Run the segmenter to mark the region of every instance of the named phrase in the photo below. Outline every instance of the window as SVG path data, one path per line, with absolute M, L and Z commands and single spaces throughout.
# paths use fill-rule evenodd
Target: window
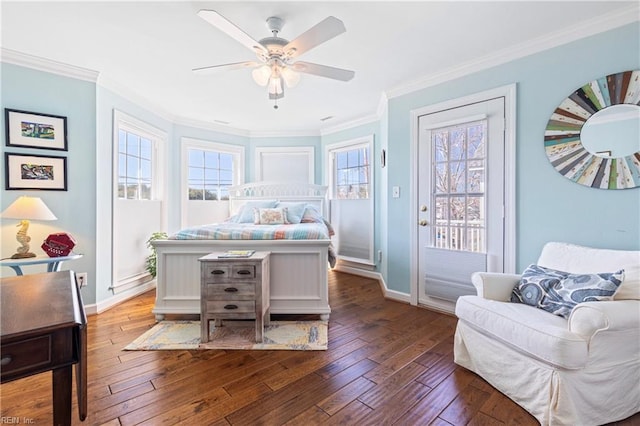
M 232 213 L 229 198 L 229 187 L 244 183 L 244 146 L 228 144 L 182 137 L 181 142 L 181 188 L 180 203 L 181 215 L 180 224 L 181 228 L 225 221 Z
M 485 143 L 487 128 L 486 120 L 433 129 L 432 140 L 434 165 L 433 170 L 433 201 L 435 221 L 435 231 L 432 235 L 434 247 L 440 248 L 478 252 L 485 252 L 485 164 L 486 160 Z
M 151 200 L 153 196 L 153 186 L 152 182 L 153 170 L 153 143 L 151 139 L 136 132 L 118 128 L 118 198 L 124 199 L 147 200 Z
M 188 150 L 188 200 L 228 200 L 229 196 L 228 188 L 233 184 L 234 169 L 233 165 L 234 161 L 233 155 L 229 153 L 190 148 Z
M 359 146 L 335 152 L 335 179 L 334 198 L 341 199 L 368 199 L 370 191 L 369 176 L 369 170 L 370 166 L 369 161 L 369 146 Z
M 369 135 L 326 146 L 326 157 L 328 161 L 327 177 L 329 175 L 330 199 L 329 205 L 330 209 L 329 219 L 335 230 L 333 241 L 338 257 L 342 261 L 357 263 L 361 267 L 369 268 L 376 265 L 373 255 L 374 251 L 374 208 L 373 173 L 370 154 L 373 149 L 374 135 Z

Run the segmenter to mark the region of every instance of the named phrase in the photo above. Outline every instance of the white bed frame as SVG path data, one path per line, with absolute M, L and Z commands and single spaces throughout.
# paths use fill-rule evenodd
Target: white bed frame
M 271 314 L 318 314 L 323 319 L 328 319 L 331 311 L 328 299 L 328 251 L 330 240 L 155 240 L 153 245 L 157 253 L 157 275 L 156 300 L 153 312 L 158 320 L 162 320 L 166 314 L 200 314 L 200 265 L 197 259 L 214 251 L 222 251 L 234 249 L 251 249 L 271 252 L 270 269 L 270 294 Z M 257 182 L 230 188 L 230 210 L 233 215 L 246 201 L 273 199 L 290 202 L 304 202 L 314 205 L 325 215 L 326 211 L 326 186 L 297 183 L 273 183 Z

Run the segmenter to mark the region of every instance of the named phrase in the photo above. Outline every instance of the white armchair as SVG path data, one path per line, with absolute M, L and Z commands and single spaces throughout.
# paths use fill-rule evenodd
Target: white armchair
M 579 274 L 589 274 L 625 270 L 625 278 L 612 301 L 582 302 L 573 309 L 568 319 L 525 304 L 509 302 L 512 290 L 521 278 L 519 274 L 473 273 L 472 281 L 477 290 L 477 296 L 460 296 L 456 305 L 456 314 L 459 319 L 455 335 L 454 358 L 456 363 L 476 373 L 528 411 L 543 425 L 598 425 L 623 419 L 640 411 L 640 251 L 605 250 L 554 242 L 545 245 L 537 264 L 544 267 Z

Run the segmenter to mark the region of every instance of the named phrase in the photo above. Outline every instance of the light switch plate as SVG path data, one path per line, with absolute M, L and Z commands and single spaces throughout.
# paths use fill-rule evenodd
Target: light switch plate
M 399 198 L 400 196 L 400 187 L 398 186 L 394 186 L 392 189 L 392 197 L 395 198 Z

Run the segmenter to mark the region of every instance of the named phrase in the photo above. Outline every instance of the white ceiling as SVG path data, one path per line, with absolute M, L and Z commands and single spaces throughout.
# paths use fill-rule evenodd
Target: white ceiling
M 330 128 L 375 117 L 382 95 L 392 96 L 434 79 L 442 79 L 468 68 L 497 63 L 552 45 L 559 39 L 565 41 L 583 35 L 584 29 L 637 21 L 638 1 L 531 2 L 521 1 L 486 2 L 482 1 L 344 2 L 333 1 L 325 2 L 292 1 L 288 2 L 94 2 L 7 2 L 1 2 L 2 48 L 100 72 L 98 83 L 115 90 L 172 119 L 215 124 L 227 121 L 229 130 L 240 129 L 251 134 L 316 134 Z M 354 70 L 355 78 L 347 83 L 304 74 L 296 87 L 286 91 L 277 111 L 273 109 L 265 88 L 254 84 L 249 70 L 226 71 L 213 75 L 193 75 L 191 68 L 256 59 L 252 52 L 196 15 L 199 9 L 215 9 L 257 40 L 270 35 L 265 24 L 266 17 L 277 16 L 286 20 L 280 36 L 290 41 L 331 14 L 343 21 L 347 29 L 345 33 L 300 56 L 300 60 Z M 328 116 L 335 117 L 324 122 L 319 119 Z

